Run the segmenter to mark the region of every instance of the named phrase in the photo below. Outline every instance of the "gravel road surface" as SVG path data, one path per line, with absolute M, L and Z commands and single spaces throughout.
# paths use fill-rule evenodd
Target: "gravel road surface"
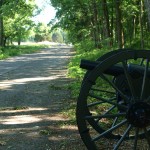
M 64 99 L 69 99 L 70 95 L 69 91 L 63 88 L 70 80 L 66 77 L 67 69 L 66 69 L 68 61 L 71 56 L 71 47 L 65 46 L 55 46 L 55 47 L 44 49 L 37 53 L 29 54 L 24 55 L 15 57 L 0 61 L 0 150 L 42 150 L 73 149 L 70 147 L 65 148 L 66 143 L 70 141 L 74 142 L 75 141 L 72 135 L 77 134 L 77 129 L 70 127 L 70 129 L 60 128 L 60 122 L 65 124 L 66 119 L 61 116 L 60 112 L 62 104 Z M 55 87 L 62 87 L 59 89 L 55 90 Z

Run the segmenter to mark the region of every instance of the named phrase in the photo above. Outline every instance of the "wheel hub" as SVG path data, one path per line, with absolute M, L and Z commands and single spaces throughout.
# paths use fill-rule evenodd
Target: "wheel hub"
M 147 126 L 150 125 L 150 105 L 146 103 L 142 102 L 138 102 L 136 103 L 131 105 L 129 109 L 128 110 L 127 115 L 127 119 L 129 123 L 136 127 L 138 127 L 142 128 Z

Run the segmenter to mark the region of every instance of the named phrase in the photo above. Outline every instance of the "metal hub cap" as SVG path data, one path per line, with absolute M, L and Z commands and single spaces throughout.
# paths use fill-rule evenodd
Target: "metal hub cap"
M 130 107 L 127 113 L 127 118 L 129 123 L 136 127 L 143 128 L 149 125 L 150 125 L 150 105 L 146 103 L 142 102 L 138 102 L 134 104 L 130 106 Z

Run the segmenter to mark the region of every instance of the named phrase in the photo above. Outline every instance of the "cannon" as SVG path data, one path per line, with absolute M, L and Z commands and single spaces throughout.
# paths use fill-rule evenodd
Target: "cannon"
M 85 145 L 88 150 L 122 150 L 126 149 L 135 150 L 146 150 L 150 149 L 150 70 L 149 66 L 150 56 L 150 50 L 145 50 L 120 49 L 118 50 L 114 50 L 102 56 L 95 61 L 81 60 L 80 67 L 87 70 L 84 77 L 82 82 L 79 96 L 77 101 L 76 112 L 76 116 L 79 133 Z

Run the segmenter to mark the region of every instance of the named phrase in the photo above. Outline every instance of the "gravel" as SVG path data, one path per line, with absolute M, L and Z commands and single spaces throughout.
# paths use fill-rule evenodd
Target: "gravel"
M 23 55 L 15 57 L 0 61 L 0 150 L 4 150 L 8 149 L 13 150 L 41 150 L 74 149 L 73 146 L 70 146 L 70 143 L 75 143 L 71 145 L 76 145 L 79 139 L 76 126 L 71 126 L 66 128 L 61 125 L 68 121 L 65 117 L 61 115 L 61 110 L 64 104 L 65 106 L 64 100 L 70 99 L 70 92 L 63 87 L 70 82 L 66 75 L 67 73 L 67 64 L 69 59 L 72 55 L 71 47 L 67 46 L 55 46 L 55 47 L 44 49 L 37 53 Z M 62 87 L 59 91 L 52 88 L 51 89 L 52 85 Z

